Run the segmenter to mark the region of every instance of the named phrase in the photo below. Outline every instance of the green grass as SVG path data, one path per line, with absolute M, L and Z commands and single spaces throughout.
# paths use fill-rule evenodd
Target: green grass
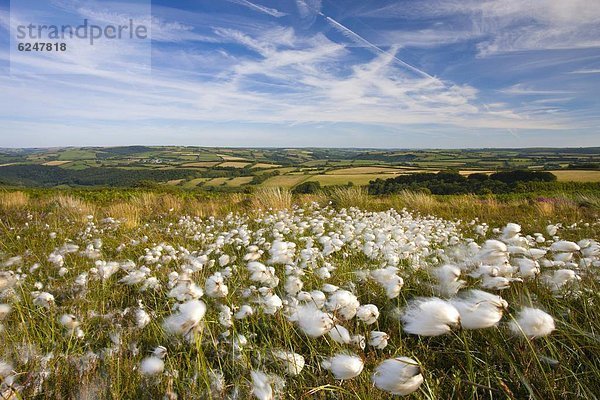
M 278 175 L 280 176 L 275 176 L 266 180 L 262 185 L 268 187 L 280 187 L 289 188 L 297 185 L 307 180 L 308 176 L 304 175 Z
M 585 182 L 600 182 L 600 170 L 561 170 L 557 171 L 555 169 L 552 173 L 556 175 L 559 181 Z
M 208 180 L 210 180 L 207 178 L 197 178 L 185 182 L 182 186 L 185 188 L 194 188 L 201 185 Z
M 102 238 L 102 260 L 139 260 L 146 248 L 161 243 L 203 252 L 211 239 L 195 237 L 177 224 L 182 215 L 213 216 L 219 223 L 203 220 L 198 223 L 215 237 L 244 223 L 252 233 L 262 228 L 254 197 L 223 194 L 199 200 L 186 191 L 155 192 L 107 190 L 81 191 L 34 190 L 0 193 L 0 225 L 2 260 L 15 255 L 25 255 L 24 271 L 37 261 L 43 266 L 26 277 L 11 296 L 2 300 L 14 305 L 1 336 L 0 359 L 10 360 L 20 374 L 16 382 L 22 386 L 32 382 L 42 368 L 42 356 L 52 352 L 46 367 L 49 374 L 36 395 L 31 384 L 22 390 L 22 398 L 162 398 L 170 389 L 183 398 L 210 398 L 206 391 L 209 368 L 222 370 L 229 389 L 239 384 L 241 398 L 249 398 L 249 370 L 255 368 L 281 374 L 281 369 L 268 358 L 269 349 L 284 347 L 305 355 L 307 366 L 299 377 L 286 377 L 285 398 L 388 399 L 392 397 L 374 388 L 369 375 L 380 360 L 401 355 L 413 357 L 422 365 L 425 382 L 411 399 L 595 399 L 600 391 L 600 352 L 598 308 L 600 287 L 595 269 L 582 276 L 581 293 L 567 293 L 559 299 L 536 280 L 527 281 L 501 293 L 511 306 L 499 327 L 474 331 L 460 330 L 441 337 L 428 338 L 406 335 L 393 313 L 415 296 L 431 296 L 430 277 L 424 270 L 412 271 L 409 259 L 400 262 L 405 284 L 400 297 L 390 302 L 372 281 L 354 288 L 362 304 L 371 303 L 380 306 L 381 316 L 375 327 L 367 327 L 355 320 L 345 324 L 352 332 L 364 334 L 374 328 L 391 333 L 390 345 L 384 350 L 352 350 L 365 358 L 365 371 L 356 379 L 340 382 L 319 366 L 322 357 L 348 348 L 326 338 L 309 339 L 281 316 L 272 318 L 258 313 L 236 324 L 231 333 L 243 332 L 251 341 L 235 360 L 229 344 L 214 342 L 223 329 L 218 324 L 218 300 L 204 297 L 209 309 L 202 334 L 192 343 L 166 336 L 160 324 L 176 301 L 167 298 L 167 273 L 180 268 L 180 261 L 165 262 L 152 273 L 164 284 L 160 290 L 140 293 L 136 287 L 127 288 L 117 282 L 125 274 L 121 270 L 105 282 L 91 279 L 85 294 L 78 293 L 71 284 L 75 276 L 90 269 L 95 262 L 77 252 L 66 256 L 67 274 L 61 279 L 56 268 L 48 263 L 47 255 L 70 239 L 84 248 L 93 238 Z M 466 237 L 472 236 L 469 221 L 475 217 L 497 228 L 508 222 L 521 222 L 525 234 L 543 230 L 549 221 L 564 223 L 561 236 L 568 239 L 599 238 L 598 211 L 590 197 L 586 206 L 568 198 L 558 199 L 550 209 L 526 198 L 483 198 L 472 196 L 437 197 L 409 194 L 377 198 L 364 195 L 359 188 L 340 189 L 329 196 L 297 197 L 292 200 L 309 211 L 308 201 L 317 201 L 323 206 L 333 199 L 336 208 L 359 206 L 375 211 L 406 207 L 415 213 L 432 214 L 451 220 L 463 220 L 459 225 Z M 531 303 L 539 305 L 555 317 L 558 329 L 547 338 L 528 340 L 513 337 L 506 326 L 521 305 Z M 349 246 L 326 259 L 338 268 L 329 283 L 346 286 L 357 268 L 375 268 L 380 265 Z M 168 348 L 167 369 L 178 375 L 144 379 L 137 370 L 139 362 L 158 344 Z M 231 292 L 222 302 L 229 304 L 242 304 L 239 290 L 249 277 L 243 266 L 244 248 L 233 243 L 222 246 L 223 252 L 237 258 L 238 272 L 227 282 Z M 138 212 L 137 225 L 107 228 L 99 221 L 116 210 L 113 204 L 122 202 L 131 206 L 122 213 Z M 85 340 L 77 340 L 65 334 L 57 319 L 65 312 L 74 313 L 82 322 Z M 119 312 L 136 307 L 139 299 L 153 315 L 153 322 L 140 332 L 132 327 L 132 316 Z M 30 293 L 37 281 L 56 296 L 56 306 L 47 311 L 33 305 Z M 289 206 L 289 192 L 257 193 L 261 208 Z M 218 268 L 218 264 L 192 274 L 192 279 L 200 285 Z M 308 271 L 303 278 L 306 290 L 320 288 L 323 282 Z M 122 343 L 111 354 L 104 350 L 112 346 L 110 334 L 119 331 Z M 80 372 L 76 369 L 91 351 L 100 356 Z M 302 248 L 306 243 L 291 232 L 284 236 Z M 87 214 L 93 214 L 96 228 L 87 231 Z M 128 347 L 134 340 L 140 352 L 134 355 Z M 340 229 L 339 222 L 327 226 L 327 232 Z M 228 223 L 224 216 L 231 212 L 239 215 Z M 146 235 L 148 241 L 133 245 L 131 239 L 139 240 Z M 30 359 L 25 362 L 25 346 L 29 346 Z M 57 239 L 49 239 L 49 232 L 57 232 Z M 120 253 L 115 250 L 122 243 L 127 244 Z M 283 280 L 276 291 L 282 295 Z M 283 278 L 283 265 L 276 268 Z M 567 228 L 577 221 L 578 227 Z
M 58 156 L 58 160 L 69 160 L 73 161 L 78 160 L 96 160 L 96 152 L 91 150 L 79 149 L 69 149 L 60 152 Z

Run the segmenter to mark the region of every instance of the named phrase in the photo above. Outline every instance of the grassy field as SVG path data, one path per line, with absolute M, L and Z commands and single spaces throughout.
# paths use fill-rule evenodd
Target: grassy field
M 181 165 L 183 167 L 197 167 L 201 168 L 212 167 L 219 164 L 219 162 L 203 161 L 201 162 L 186 163 Z
M 375 174 L 395 174 L 402 170 L 396 168 L 390 167 L 364 166 L 366 167 L 362 167 L 342 168 L 333 170 L 327 173 L 329 174 L 338 175 L 352 175 Z
M 197 178 L 185 182 L 183 185 L 186 188 L 194 188 L 202 184 L 208 180 L 208 178 Z
M 228 162 L 224 162 L 218 165 L 219 167 L 228 168 L 243 168 L 249 165 L 251 163 L 245 162 L 241 162 L 232 161 Z
M 569 170 L 565 171 L 557 170 L 552 171 L 552 173 L 556 175 L 559 181 L 587 182 L 600 182 L 600 170 L 589 171 L 587 170 Z
M 285 175 L 275 176 L 266 180 L 262 185 L 269 187 L 283 187 L 287 188 L 292 187 L 300 183 L 305 181 L 309 177 L 302 174 L 298 175 Z
M 293 196 L 286 190 L 266 188 L 253 194 L 225 193 L 200 195 L 185 191 L 119 190 L 29 190 L 0 192 L 0 324 L 0 377 L 3 398 L 184 399 L 252 398 L 259 393 L 271 394 L 265 398 L 342 399 L 391 399 L 393 387 L 416 399 L 595 399 L 600 391 L 600 374 L 597 307 L 600 277 L 600 198 L 576 195 L 550 198 L 453 196 L 438 197 L 407 192 L 387 197 L 370 196 L 355 186 L 313 195 Z M 408 357 L 415 366 L 403 375 L 397 371 L 381 377 L 397 357 Z M 482 296 L 478 289 L 494 296 L 464 309 L 471 296 Z M 506 278 L 506 289 L 489 286 L 494 278 Z M 212 181 L 241 184 L 248 177 Z M 437 321 L 434 330 L 424 330 L 430 319 Z M 426 301 L 435 302 L 435 309 L 421 308 Z M 534 317 L 527 317 L 528 307 L 537 310 Z M 411 364 L 394 364 L 407 369 Z
M 380 174 L 350 174 L 346 175 L 342 174 L 331 174 L 329 175 L 317 175 L 308 177 L 307 181 L 314 181 L 319 182 L 322 186 L 341 185 L 346 185 L 349 183 L 359 186 L 367 185 L 370 181 L 375 179 L 379 177 L 386 178 L 393 177 L 395 174 L 378 175 Z
M 225 177 L 221 177 L 219 178 L 215 178 L 205 182 L 204 185 L 207 186 L 219 186 L 224 185 L 227 181 L 231 179 L 232 178 Z
M 55 161 L 49 161 L 42 164 L 42 165 L 55 166 L 60 166 L 71 163 L 73 161 L 67 160 L 61 160 L 63 161 L 57 160 L 53 160 Z
M 230 179 L 226 183 L 226 185 L 230 187 L 237 187 L 248 184 L 252 181 L 253 177 L 238 177 Z
M 216 187 L 212 184 L 196 185 L 195 180 L 201 178 L 212 179 L 227 175 L 234 178 L 240 175 L 247 176 L 259 176 L 263 174 L 279 174 L 266 179 L 255 179 L 256 184 L 264 186 L 279 186 L 291 188 L 305 181 L 316 181 L 328 186 L 341 184 L 366 185 L 370 180 L 378 178 L 384 179 L 399 173 L 436 172 L 451 168 L 458 170 L 462 174 L 487 173 L 518 168 L 536 170 L 550 170 L 558 176 L 559 181 L 590 182 L 600 182 L 600 149 L 514 149 L 424 150 L 322 149 L 235 149 L 167 146 L 161 147 L 132 146 L 128 147 L 111 147 L 44 149 L 0 149 L 0 182 L 15 185 L 32 185 L 38 173 L 21 180 L 7 177 L 9 168 L 21 167 L 23 175 L 27 175 L 27 166 L 59 167 L 68 171 L 88 171 L 92 174 L 98 174 L 94 169 L 114 168 L 132 171 L 131 177 L 142 176 L 136 173 L 146 170 L 176 171 L 182 169 L 193 169 L 195 173 L 182 173 L 178 176 L 158 177 L 153 180 L 161 183 L 182 179 L 192 183 L 180 182 L 183 187 L 200 190 L 204 187 Z M 81 179 L 72 179 L 77 183 L 66 183 L 57 178 L 55 185 L 78 185 Z
M 280 165 L 264 163 L 257 163 L 251 167 L 253 168 L 257 168 L 268 169 L 281 167 Z

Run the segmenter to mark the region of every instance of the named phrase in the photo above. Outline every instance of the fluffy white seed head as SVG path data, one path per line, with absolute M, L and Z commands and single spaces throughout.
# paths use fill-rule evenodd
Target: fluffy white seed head
M 521 310 L 517 315 L 515 320 L 510 323 L 511 330 L 518 335 L 524 335 L 531 338 L 547 336 L 548 335 L 555 330 L 555 326 L 554 319 L 547 313 L 539 309 L 526 307 Z
M 566 241 L 562 240 L 563 241 L 554 242 L 551 246 L 551 250 L 554 252 L 575 252 L 580 250 L 580 246 L 576 243 L 570 241 Z
M 336 313 L 339 317 L 343 319 L 348 320 L 352 319 L 356 314 L 360 304 L 356 296 L 350 292 L 346 290 L 338 290 L 331 294 L 326 304 L 327 309 L 332 312 Z
M 329 337 L 334 341 L 341 344 L 349 344 L 351 340 L 351 337 L 349 331 L 343 326 L 339 325 L 335 325 L 328 333 Z
M 356 316 L 363 322 L 368 325 L 375 323 L 379 317 L 380 313 L 376 305 L 370 304 L 365 304 L 367 305 L 362 305 L 358 308 Z
M 273 400 L 274 396 L 269 377 L 264 373 L 260 371 L 251 371 L 252 387 L 252 393 L 257 399 L 262 400 Z
M 315 305 L 309 303 L 305 305 L 299 306 L 296 312 L 296 320 L 299 327 L 304 333 L 313 338 L 319 337 L 330 331 L 334 325 L 333 316 L 318 309 Z
M 136 326 L 139 330 L 143 328 L 151 322 L 151 319 L 149 315 L 144 309 L 140 308 L 137 308 L 135 312 L 135 316 L 134 314 Z
M 170 333 L 184 335 L 191 331 L 195 327 L 197 326 L 204 316 L 206 312 L 206 305 L 201 300 L 191 300 L 187 302 L 180 304 L 178 312 L 166 318 L 163 325 L 165 330 Z
M 322 363 L 323 368 L 331 371 L 335 378 L 344 380 L 351 379 L 357 376 L 362 372 L 364 365 L 363 360 L 355 354 L 338 354 L 325 360 Z
M 460 315 L 457 309 L 450 303 L 441 299 L 435 298 L 420 298 L 412 301 L 407 307 L 401 318 L 404 324 L 404 330 L 409 333 L 424 336 L 438 336 L 449 332 L 455 327 L 459 327 Z
M 243 304 L 235 314 L 234 317 L 239 320 L 243 319 L 253 314 L 253 310 L 251 306 L 246 304 Z
M 276 350 L 272 352 L 274 358 L 281 364 L 282 364 L 287 374 L 293 376 L 300 374 L 305 364 L 305 360 L 303 356 L 296 353 L 283 350 Z
M 6 318 L 10 312 L 11 312 L 12 308 L 9 304 L 0 304 L 0 320 L 2 320 Z
M 141 362 L 140 367 L 140 373 L 146 376 L 153 376 L 161 374 L 164 370 L 164 362 L 161 358 L 154 356 L 144 358 Z
M 412 359 L 405 356 L 386 360 L 379 364 L 372 376 L 372 380 L 377 388 L 395 395 L 407 395 L 412 393 L 419 389 L 424 380 L 418 363 Z
M 499 296 L 479 290 L 470 290 L 462 294 L 459 298 L 450 299 L 451 304 L 459 311 L 461 326 L 466 329 L 479 329 L 491 327 L 497 325 L 503 315 L 503 311 L 509 304 Z
M 387 333 L 380 331 L 371 331 L 369 335 L 369 345 L 377 349 L 382 350 L 388 345 L 389 336 Z
M 60 317 L 59 321 L 67 330 L 72 331 L 78 327 L 80 323 L 77 319 L 77 317 L 72 314 L 64 314 Z

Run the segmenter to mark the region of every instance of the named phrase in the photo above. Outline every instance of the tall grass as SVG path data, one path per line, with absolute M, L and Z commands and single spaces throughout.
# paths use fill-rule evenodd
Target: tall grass
M 250 399 L 248 369 L 259 368 L 276 372 L 278 367 L 256 348 L 247 349 L 239 359 L 217 362 L 223 354 L 232 351 L 215 341 L 221 330 L 216 322 L 216 302 L 206 298 L 210 309 L 203 337 L 191 345 L 167 337 L 160 326 L 162 319 L 170 313 L 174 301 L 165 301 L 168 288 L 142 293 L 118 284 L 116 278 L 105 282 L 91 281 L 84 300 L 61 280 L 43 256 L 86 229 L 86 218 L 73 218 L 91 213 L 123 219 L 126 229 L 152 224 L 153 230 L 132 235 L 130 230 L 103 231 L 102 236 L 108 247 L 147 234 L 149 243 L 177 243 L 194 250 L 203 249 L 203 242 L 187 237 L 174 229 L 181 214 L 207 217 L 247 211 L 252 215 L 261 215 L 258 209 L 289 209 L 295 201 L 287 190 L 265 189 L 251 195 L 228 195 L 215 199 L 186 199 L 149 194 L 105 203 L 95 203 L 65 194 L 47 200 L 35 201 L 22 193 L 0 197 L 0 249 L 4 255 L 32 254 L 25 267 L 40 261 L 44 266 L 14 294 L 20 301 L 14 302 L 13 311 L 3 324 L 10 328 L 0 334 L 0 358 L 18 359 L 23 374 L 19 381 L 29 385 L 21 398 L 158 399 L 171 391 L 186 399 L 227 398 L 221 393 L 214 394 L 207 391 L 210 368 L 223 370 L 229 389 L 236 383 L 243 388 L 237 398 Z M 345 382 L 337 381 L 319 366 L 322 356 L 345 349 L 327 338 L 310 340 L 280 316 L 270 319 L 267 325 L 259 314 L 239 323 L 240 330 L 263 348 L 287 347 L 306 356 L 307 367 L 299 377 L 288 379 L 285 398 L 324 399 L 389 399 L 393 398 L 373 388 L 369 375 L 371 367 L 383 358 L 412 354 L 424 367 L 425 383 L 412 399 L 597 399 L 600 392 L 600 319 L 598 313 L 600 286 L 597 272 L 593 269 L 582 277 L 582 291 L 568 291 L 560 299 L 533 279 L 501 293 L 512 307 L 499 327 L 478 331 L 460 331 L 443 337 L 427 338 L 406 335 L 394 315 L 412 297 L 433 295 L 424 270 L 406 277 L 406 284 L 399 299 L 388 301 L 381 289 L 371 283 L 357 284 L 355 289 L 362 302 L 381 305 L 382 316 L 374 327 L 369 328 L 354 321 L 349 327 L 355 333 L 365 334 L 372 328 L 395 334 L 386 350 L 367 349 L 363 354 L 368 368 L 359 378 Z M 482 198 L 471 196 L 438 197 L 407 192 L 397 196 L 382 198 L 367 196 L 356 188 L 345 188 L 330 197 L 337 208 L 356 206 L 367 209 L 407 208 L 420 213 L 437 215 L 452 220 L 477 218 L 499 227 L 508 222 L 520 222 L 526 233 L 543 230 L 548 221 L 570 224 L 596 221 L 599 215 L 583 201 L 564 201 Z M 511 337 L 506 326 L 519 305 L 543 305 L 557 320 L 557 331 L 546 339 L 529 340 Z M 61 310 L 44 311 L 33 305 L 29 293 L 34 290 L 33 282 L 44 278 L 44 290 L 57 294 L 57 305 L 62 310 L 76 310 L 91 347 L 66 336 L 57 322 Z M 139 361 L 157 345 L 169 343 L 166 364 L 178 375 L 147 379 L 138 374 Z M 359 267 L 377 267 L 372 260 L 356 255 L 347 256 L 341 252 L 330 259 L 340 273 L 330 283 L 344 287 L 352 278 L 352 272 Z M 139 299 L 154 311 L 152 323 L 138 336 L 128 328 L 131 316 L 110 312 L 136 307 Z M 25 361 L 28 350 L 43 355 L 52 353 L 56 356 L 48 361 L 49 378 L 35 391 L 35 376 L 27 371 L 40 369 L 39 361 Z M 68 280 L 88 270 L 93 262 L 78 253 L 67 255 Z M 599 237 L 598 225 L 560 232 L 566 238 Z M 127 246 L 121 254 L 108 253 L 116 259 L 138 259 L 141 249 Z M 58 240 L 48 240 L 47 215 L 55 212 L 55 224 L 50 229 L 60 228 Z M 119 331 L 123 344 L 110 353 L 103 350 L 111 346 L 110 334 Z M 241 261 L 244 256 L 244 249 L 229 245 L 222 250 Z M 309 274 L 304 279 L 307 290 L 320 288 L 323 283 Z M 77 368 L 91 351 L 99 354 L 83 372 Z M 193 280 L 202 283 L 217 267 L 194 273 Z M 299 197 L 303 201 L 329 202 L 324 195 Z M 155 274 L 164 283 L 172 267 L 164 267 Z M 250 218 L 244 221 L 251 231 L 261 227 Z M 232 292 L 225 300 L 231 304 L 242 301 Z M 128 347 L 135 340 L 140 352 L 134 355 Z M 239 268 L 237 280 L 247 279 L 245 268 Z
M 334 207 L 341 208 L 357 207 L 358 208 L 367 208 L 371 200 L 365 188 L 357 186 L 350 187 L 337 187 L 331 190 L 328 194 Z
M 28 204 L 29 200 L 29 196 L 25 193 L 20 191 L 8 191 L 4 192 L 0 192 L 0 208 L 7 210 L 14 208 L 20 208 L 24 207 Z
M 291 207 L 292 203 L 292 194 L 288 189 L 277 187 L 267 187 L 257 190 L 254 194 L 252 200 L 252 206 L 254 209 L 269 210 L 269 209 L 278 210 L 287 209 Z
M 106 216 L 115 218 L 119 220 L 123 223 L 125 227 L 129 228 L 133 228 L 139 225 L 141 211 L 139 207 L 133 202 L 118 202 L 111 205 L 107 207 L 106 212 Z

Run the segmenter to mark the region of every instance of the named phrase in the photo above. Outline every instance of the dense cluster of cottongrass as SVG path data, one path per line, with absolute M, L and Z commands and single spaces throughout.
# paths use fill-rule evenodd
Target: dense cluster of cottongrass
M 267 190 L 250 197 L 237 195 L 196 204 L 168 195 L 146 193 L 134 198 L 98 204 L 67 194 L 35 199 L 21 192 L 4 192 L 0 197 L 1 252 L 0 257 L 0 393 L 3 398 L 160 399 L 332 398 L 337 399 L 369 399 L 405 396 L 422 399 L 479 398 L 594 399 L 600 392 L 600 284 L 600 247 L 597 242 L 600 222 L 594 212 L 566 200 L 545 200 L 510 207 L 493 199 L 450 198 L 445 203 L 429 196 L 406 193 L 394 198 L 374 199 L 355 188 L 333 193 L 330 199 L 315 197 L 294 199 L 284 190 Z

